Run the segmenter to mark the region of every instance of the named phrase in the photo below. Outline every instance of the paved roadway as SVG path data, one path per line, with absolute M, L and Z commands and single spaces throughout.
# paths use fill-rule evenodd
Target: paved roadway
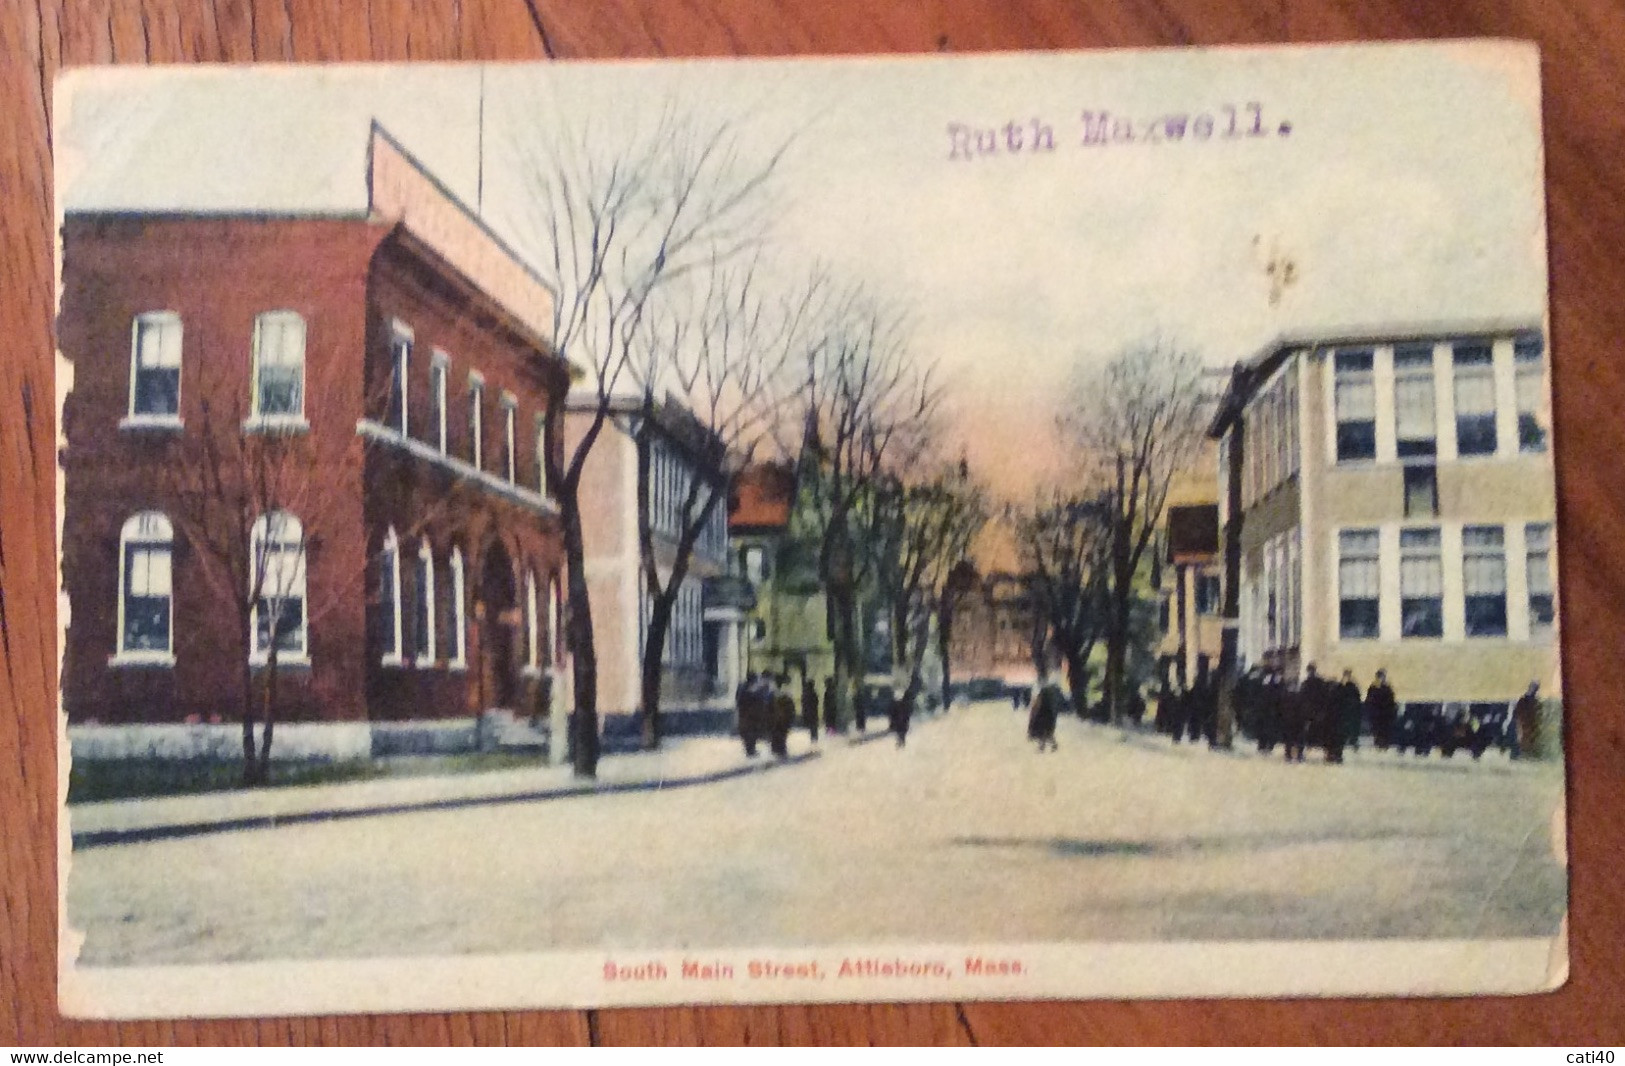
M 87 935 L 82 963 L 111 964 L 628 947 L 711 947 L 790 943 L 1502 936 L 1551 934 L 1564 912 L 1564 874 L 1550 843 L 1563 785 L 1560 769 L 1487 755 L 1481 764 L 1359 752 L 1341 767 L 1170 745 L 1164 738 L 1063 721 L 1058 753 L 1037 754 L 1024 739 L 1024 717 L 1004 704 L 978 704 L 920 722 L 904 751 L 886 739 L 858 746 L 826 743 L 824 758 L 763 775 L 683 789 L 390 816 L 91 849 L 74 855 L 68 895 L 71 923 Z

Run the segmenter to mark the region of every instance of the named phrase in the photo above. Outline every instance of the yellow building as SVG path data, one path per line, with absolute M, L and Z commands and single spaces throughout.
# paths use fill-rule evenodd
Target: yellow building
M 1555 594 L 1555 488 L 1549 441 L 1548 366 L 1539 322 L 1481 322 L 1459 327 L 1385 330 L 1282 340 L 1237 367 L 1208 432 L 1219 441 L 1220 524 L 1226 582 L 1236 587 L 1232 667 L 1279 669 L 1291 679 L 1313 662 L 1324 677 L 1350 668 L 1363 686 L 1385 668 L 1401 702 L 1440 710 L 1457 703 L 1504 707 L 1535 680 L 1553 697 L 1558 687 Z

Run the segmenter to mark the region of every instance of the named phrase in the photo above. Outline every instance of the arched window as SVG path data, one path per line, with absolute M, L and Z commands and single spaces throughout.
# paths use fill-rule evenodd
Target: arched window
M 526 647 L 527 651 L 526 667 L 537 671 L 540 667 L 540 645 L 538 599 L 537 586 L 534 571 L 527 569 L 525 576 L 525 591 L 524 614 Z
M 256 317 L 253 347 L 253 376 L 252 417 L 267 421 L 301 421 L 304 415 L 303 398 L 306 329 L 303 317 L 292 311 L 264 312 Z
M 559 637 L 559 626 L 561 614 L 561 605 L 559 584 L 556 575 L 549 578 L 548 601 L 548 614 L 545 646 L 547 666 L 554 666 L 558 659 Z
M 450 558 L 450 620 L 448 656 L 451 668 L 466 668 L 465 572 L 463 557 L 459 548 L 453 547 Z
M 172 564 L 173 534 L 171 522 L 160 512 L 142 512 L 131 517 L 123 525 L 120 538 L 120 584 L 117 657 L 131 659 L 168 660 L 172 655 L 172 609 L 173 597 Z
M 179 420 L 180 375 L 182 356 L 182 326 L 180 316 L 174 312 L 160 311 L 139 314 L 133 321 L 130 402 L 129 413 L 132 419 L 166 422 Z
M 306 614 L 306 573 L 303 529 L 299 519 L 285 511 L 274 511 L 260 517 L 251 529 L 250 594 L 254 597 L 252 659 L 261 662 L 268 660 L 274 643 L 279 659 L 303 659 L 308 653 Z
M 417 557 L 415 588 L 415 609 L 414 658 L 419 666 L 433 665 L 435 657 L 435 603 L 434 566 L 432 549 L 428 540 L 424 539 L 420 544 Z
M 386 531 L 377 560 L 376 572 L 378 612 L 377 618 L 381 660 L 384 665 L 399 665 L 402 661 L 402 640 L 400 610 L 399 542 L 395 530 L 391 527 Z

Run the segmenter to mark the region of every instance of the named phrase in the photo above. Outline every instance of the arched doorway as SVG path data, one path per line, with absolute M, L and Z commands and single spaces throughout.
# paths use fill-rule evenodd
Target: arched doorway
M 480 687 L 483 709 L 502 708 L 513 709 L 516 703 L 515 632 L 518 619 L 517 600 L 513 567 L 510 557 L 500 541 L 494 538 L 484 550 L 477 609 L 480 620 Z

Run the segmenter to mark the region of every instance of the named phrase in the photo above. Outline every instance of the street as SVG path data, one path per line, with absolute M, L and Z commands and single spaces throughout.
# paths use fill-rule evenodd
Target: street
M 1025 713 L 987 702 L 920 719 L 902 751 L 889 738 L 858 745 L 826 737 L 822 757 L 794 767 L 695 787 L 397 815 L 96 848 L 73 853 L 68 892 L 68 921 L 87 936 L 80 964 L 105 965 L 575 949 L 971 941 L 1514 937 L 1552 935 L 1565 911 L 1565 879 L 1550 838 L 1562 795 L 1561 764 L 1403 756 L 1360 749 L 1339 766 L 1176 745 L 1163 737 L 1062 720 L 1057 753 L 1037 754 L 1025 737 Z

